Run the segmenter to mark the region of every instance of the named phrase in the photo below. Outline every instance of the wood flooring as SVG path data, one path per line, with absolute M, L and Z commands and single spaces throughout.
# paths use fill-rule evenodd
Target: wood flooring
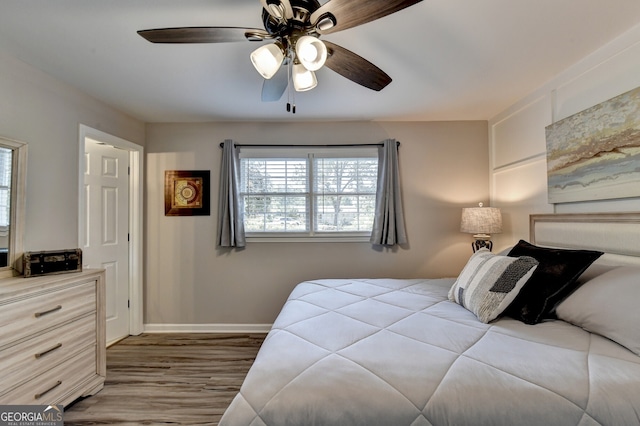
M 236 394 L 264 339 L 264 334 L 195 334 L 143 334 L 139 336 L 130 336 L 107 349 L 107 374 L 104 389 L 95 395 L 78 401 L 65 408 L 64 425 L 217 425 L 222 415 Z

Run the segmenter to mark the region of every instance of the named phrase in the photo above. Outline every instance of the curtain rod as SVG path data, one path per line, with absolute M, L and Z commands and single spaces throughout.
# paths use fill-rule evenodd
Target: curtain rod
M 381 146 L 385 145 L 382 143 L 370 143 L 368 144 L 313 144 L 309 145 L 285 144 L 265 145 L 257 144 L 234 144 L 234 147 L 245 147 L 268 148 L 304 148 L 308 147 L 319 148 L 349 147 Z M 395 146 L 399 147 L 401 142 L 397 141 Z M 224 143 L 220 143 L 220 148 L 223 148 Z

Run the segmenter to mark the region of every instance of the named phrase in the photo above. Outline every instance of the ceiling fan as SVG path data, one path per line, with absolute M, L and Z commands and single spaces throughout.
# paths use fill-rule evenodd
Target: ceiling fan
M 217 43 L 247 41 L 257 42 L 272 41 L 251 52 L 251 61 L 258 72 L 265 78 L 262 90 L 262 101 L 278 101 L 292 81 L 295 91 L 311 90 L 318 83 L 314 72 L 325 65 L 335 72 L 356 83 L 373 90 L 379 91 L 388 85 L 392 80 L 384 71 L 360 56 L 334 43 L 320 40 L 320 36 L 351 28 L 387 16 L 423 0 L 330 0 L 322 5 L 316 0 L 260 0 L 263 7 L 262 14 L 264 29 L 232 27 L 186 27 L 151 29 L 138 31 L 139 35 L 153 43 Z

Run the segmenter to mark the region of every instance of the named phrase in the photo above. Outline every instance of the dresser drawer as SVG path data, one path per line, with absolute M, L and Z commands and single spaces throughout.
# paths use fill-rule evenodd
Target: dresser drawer
M 102 389 L 106 372 L 105 327 L 105 270 L 88 270 L 83 272 L 27 278 L 15 277 L 0 279 L 0 405 L 15 404 L 69 404 L 79 397 L 92 395 Z
M 36 377 L 32 380 L 0 396 L 0 405 L 55 405 L 80 385 L 96 376 L 95 366 L 96 362 L 96 349 L 95 345 L 87 348 L 73 357 Z
M 11 303 L 0 307 L 2 314 L 0 318 L 0 348 L 10 343 L 63 323 L 79 316 L 96 310 L 96 281 L 92 281 L 49 293 L 43 293 L 21 300 L 17 303 Z
M 96 313 L 91 313 L 72 322 L 48 331 L 33 338 L 7 348 L 0 353 L 3 359 L 2 366 L 2 381 L 0 381 L 0 395 L 10 389 L 35 377 L 39 376 L 45 372 L 81 350 L 95 343 L 95 333 Z

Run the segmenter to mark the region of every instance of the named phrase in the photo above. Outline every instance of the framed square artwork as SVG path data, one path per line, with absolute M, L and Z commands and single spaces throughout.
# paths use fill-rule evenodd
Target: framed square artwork
M 188 171 L 167 170 L 165 173 L 165 193 L 164 197 L 165 203 L 165 216 L 185 216 L 210 215 L 210 171 L 206 170 Z

